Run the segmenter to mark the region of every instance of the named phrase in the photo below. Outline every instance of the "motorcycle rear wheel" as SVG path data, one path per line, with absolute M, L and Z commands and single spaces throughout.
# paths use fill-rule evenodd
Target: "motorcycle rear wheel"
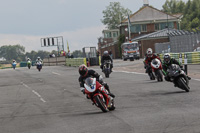
M 114 98 L 111 103 L 111 107 L 107 109 L 111 110 L 109 111 L 115 110 Z
M 106 105 L 101 98 L 100 98 L 97 94 L 94 98 L 96 102 L 97 103 L 99 108 L 104 112 L 108 112 L 109 111 Z
M 163 79 L 163 76 L 161 70 L 158 70 L 157 75 L 157 81 L 161 81 L 162 83 Z

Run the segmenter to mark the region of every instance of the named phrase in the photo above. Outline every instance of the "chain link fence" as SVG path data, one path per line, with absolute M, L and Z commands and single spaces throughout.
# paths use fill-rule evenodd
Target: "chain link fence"
M 200 51 L 200 33 L 198 32 L 179 31 L 174 31 L 169 34 L 169 38 L 170 42 L 164 43 L 156 43 L 155 46 L 156 53 L 166 53 L 170 52 L 173 53 L 190 52 Z

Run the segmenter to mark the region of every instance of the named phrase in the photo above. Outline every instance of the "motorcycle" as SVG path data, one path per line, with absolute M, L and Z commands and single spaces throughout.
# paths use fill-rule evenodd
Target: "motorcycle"
M 171 65 L 170 65 L 168 70 L 167 71 L 171 81 L 174 83 L 175 87 L 179 87 L 181 89 L 186 91 L 187 92 L 191 91 L 190 90 L 190 87 L 188 86 L 189 84 L 189 80 L 185 73 L 179 66 L 180 65 L 173 64 Z
M 105 75 L 105 77 L 109 78 L 109 74 L 111 73 L 110 67 L 111 69 L 111 62 L 109 61 L 105 61 L 103 67 L 103 71 Z
M 40 61 L 39 60 L 36 64 L 38 71 L 41 71 L 42 67 L 42 62 Z
M 160 60 L 156 58 L 151 61 L 151 66 L 153 73 L 159 83 L 160 80 L 162 83 L 163 79 L 162 66 L 162 64 Z
M 13 61 L 12 66 L 14 70 L 16 68 L 16 64 L 18 63 L 14 62 Z
M 99 108 L 104 112 L 106 112 L 111 111 L 115 109 L 114 100 L 114 98 L 109 95 L 107 90 L 97 81 L 96 82 L 96 78 L 93 78 L 89 77 L 87 78 L 86 79 L 84 85 L 85 88 L 84 91 L 88 98 L 92 100 L 93 104 L 94 105 L 95 105 Z
M 151 63 L 150 62 L 147 66 L 144 61 L 144 67 L 146 70 L 146 74 L 147 72 L 150 78 L 150 80 L 155 80 L 155 77 L 152 71 Z
M 27 65 L 30 70 L 31 66 L 31 61 L 28 61 L 27 64 Z

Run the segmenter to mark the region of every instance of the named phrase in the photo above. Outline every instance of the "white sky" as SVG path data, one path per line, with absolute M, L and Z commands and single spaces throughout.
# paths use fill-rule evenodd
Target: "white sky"
M 30 52 L 32 50 L 47 50 L 45 51 L 57 50 L 57 47 L 41 47 L 40 38 L 59 36 L 63 36 L 64 40 L 64 46 L 66 51 L 68 40 L 70 51 L 80 50 L 84 47 L 93 46 L 97 46 L 98 38 L 102 35 L 102 31 L 105 26 L 101 23 L 101 19 L 103 19 L 103 15 L 102 11 L 106 9 L 110 2 L 120 2 L 123 7 L 132 10 L 133 13 L 140 9 L 143 5 L 143 0 L 117 0 L 119 1 L 111 0 L 0 0 L 0 46 L 7 45 L 12 45 L 19 44 L 26 47 L 26 52 Z M 162 9 L 162 6 L 165 2 L 165 0 L 149 0 L 149 4 L 154 7 L 158 9 Z

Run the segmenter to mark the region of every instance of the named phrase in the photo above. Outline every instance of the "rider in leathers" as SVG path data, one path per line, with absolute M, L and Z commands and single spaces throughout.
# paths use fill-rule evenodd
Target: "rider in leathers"
M 161 61 L 159 57 L 159 55 L 158 57 L 155 53 L 154 55 L 153 52 L 151 48 L 148 48 L 146 54 L 146 56 L 144 62 L 144 67 L 146 70 L 146 74 L 147 72 L 150 77 L 151 65 L 151 61 L 156 58 L 160 60 Z
M 112 72 L 113 65 L 113 61 L 111 57 L 108 52 L 109 51 L 104 51 L 104 53 L 101 59 L 101 66 L 100 67 L 102 70 L 103 72 L 103 69 L 104 61 L 108 60 L 111 61 L 110 70 Z
M 170 81 L 170 78 L 167 72 L 167 70 L 171 64 L 175 64 L 179 65 L 180 68 L 183 69 L 183 67 L 181 63 L 175 59 L 170 57 L 170 55 L 171 54 L 167 53 L 163 55 L 165 56 L 162 58 L 164 58 L 162 63 L 162 67 L 163 69 L 162 70 L 165 77 L 166 82 L 167 81 Z M 187 76 L 189 80 L 192 79 L 188 76 Z
M 111 93 L 108 85 L 106 84 L 108 83 L 103 82 L 102 77 L 95 71 L 90 69 L 89 71 L 88 68 L 84 65 L 80 65 L 79 68 L 79 72 L 80 76 L 79 79 L 80 87 L 82 88 L 80 88 L 83 93 L 84 93 L 84 87 L 85 79 L 89 77 L 93 77 L 96 78 L 96 79 L 100 84 L 104 86 L 107 91 L 108 91 L 110 96 L 115 97 L 115 95 Z

